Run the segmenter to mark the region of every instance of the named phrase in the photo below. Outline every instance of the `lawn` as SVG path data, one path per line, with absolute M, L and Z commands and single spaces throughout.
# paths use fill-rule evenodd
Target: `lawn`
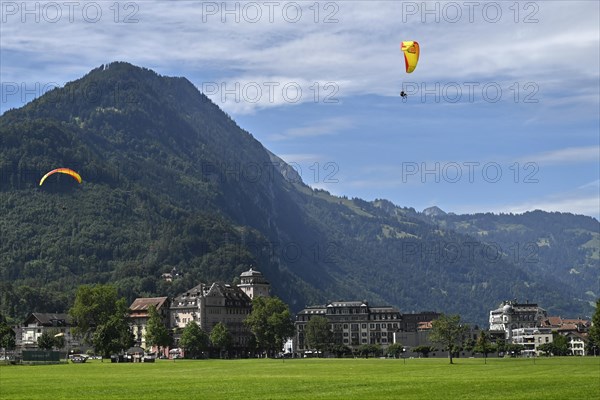
M 211 360 L 192 361 L 182 360 L 142 364 L 100 362 L 95 360 L 86 363 L 38 366 L 0 366 L 0 399 L 262 399 L 429 399 L 433 398 L 456 399 L 600 399 L 600 357 L 571 357 L 528 359 L 489 359 L 486 365 L 482 359 L 457 359 L 455 365 L 449 365 L 447 359 L 411 359 L 407 360 L 365 359 Z

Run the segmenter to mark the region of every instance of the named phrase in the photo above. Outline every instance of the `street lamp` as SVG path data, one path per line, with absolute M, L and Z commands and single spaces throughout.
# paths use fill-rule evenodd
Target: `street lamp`
M 406 350 L 403 346 L 402 351 L 402 356 L 404 364 L 406 364 L 406 360 L 405 353 Z

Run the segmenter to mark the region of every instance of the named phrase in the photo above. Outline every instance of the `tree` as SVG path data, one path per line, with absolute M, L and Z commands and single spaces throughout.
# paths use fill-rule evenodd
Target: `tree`
M 73 330 L 74 334 L 79 335 L 89 344 L 93 345 L 94 349 L 103 356 L 103 360 L 113 354 L 127 349 L 133 345 L 134 340 L 128 324 L 128 309 L 125 298 L 119 298 L 116 288 L 110 285 L 83 285 L 78 287 L 74 304 L 69 312 L 75 326 Z
M 319 316 L 313 316 L 308 322 L 305 327 L 305 339 L 307 346 L 321 353 L 329 348 L 333 341 L 333 335 L 331 331 L 329 322 L 325 317 Z
M 568 355 L 569 349 L 568 339 L 563 335 L 557 333 L 553 335 L 552 349 L 552 353 L 556 356 L 563 356 Z
M 553 344 L 551 343 L 545 343 L 539 346 L 538 345 L 538 350 L 539 350 L 545 353 L 546 356 L 548 356 L 552 353 L 553 349 Z
M 169 335 L 169 331 L 163 322 L 162 319 L 155 306 L 151 305 L 148 310 L 149 318 L 146 326 L 146 330 L 145 337 L 147 346 L 151 347 L 156 345 L 159 349 L 159 353 L 162 347 L 168 346 L 171 342 L 171 336 Z
M 4 349 L 4 358 L 6 361 L 6 352 L 15 348 L 16 344 L 16 339 L 15 341 L 16 334 L 10 326 L 6 321 L 2 315 L 0 315 L 0 348 Z
M 333 344 L 329 347 L 330 351 L 336 355 L 336 357 L 340 358 L 344 356 L 344 355 L 351 354 L 352 350 L 347 346 L 343 344 L 337 343 Z
M 61 349 L 65 347 L 66 342 L 64 337 L 64 333 L 58 332 L 59 331 L 56 331 L 52 332 L 54 340 L 54 347 L 58 349 Z
M 471 338 L 468 338 L 464 343 L 464 350 L 469 352 L 473 352 L 475 347 L 477 343 L 475 339 Z
M 506 351 L 507 344 L 505 339 L 498 339 L 496 345 L 496 350 L 499 356 L 501 352 L 503 356 Z
M 86 342 L 90 343 L 95 328 L 106 323 L 118 312 L 122 312 L 122 307 L 118 307 L 117 303 L 119 299 L 117 291 L 115 287 L 110 285 L 83 285 L 78 287 L 73 307 L 69 311 L 74 323 L 73 333 L 81 336 Z
M 91 339 L 93 346 L 96 352 L 102 355 L 102 361 L 107 358 L 112 354 L 118 353 L 131 347 L 135 342 L 133 334 L 130 330 L 124 313 L 117 313 L 110 317 L 108 321 L 96 327 Z M 119 300 L 119 309 L 126 308 L 124 299 Z
M 231 344 L 231 337 L 229 332 L 226 326 L 222 322 L 218 322 L 213 328 L 210 334 L 210 340 L 214 347 L 220 349 L 220 358 L 222 358 L 223 352 L 227 351 Z
M 376 356 L 380 354 L 382 350 L 380 345 L 374 344 L 364 344 L 358 347 L 358 353 L 362 355 L 366 358 L 368 358 L 370 354 L 371 355 Z
M 286 340 L 294 334 L 294 327 L 290 311 L 288 307 L 283 301 L 276 297 L 264 297 L 260 296 L 253 299 L 252 306 L 252 311 L 244 322 L 250 329 L 255 336 L 258 347 L 263 349 L 270 353 L 281 351 Z
M 388 354 L 395 358 L 399 358 L 399 356 L 403 354 L 404 350 L 404 349 L 401 343 L 395 343 L 388 346 L 387 350 Z
M 443 313 L 440 317 L 432 322 L 432 328 L 429 335 L 429 340 L 434 343 L 440 344 L 447 349 L 450 363 L 453 364 L 453 352 L 460 348 L 462 344 L 463 334 L 467 331 L 467 326 L 461 325 L 459 315 L 454 315 L 448 316 Z
M 202 352 L 208 348 L 209 338 L 207 334 L 200 328 L 196 322 L 190 321 L 184 329 L 179 342 L 180 346 L 184 349 L 186 358 L 197 358 Z
M 525 349 L 524 345 L 512 343 L 507 343 L 505 347 L 506 348 L 506 352 L 511 354 L 511 356 L 520 355 L 523 350 Z
M 50 332 L 46 330 L 38 337 L 37 344 L 38 348 L 42 349 L 43 350 L 52 350 L 55 344 L 54 337 Z
M 420 354 L 424 357 L 422 358 L 427 358 L 429 353 L 435 350 L 434 349 L 434 348 L 430 346 L 429 346 L 421 345 L 423 346 L 418 346 L 413 348 L 412 351 L 418 353 L 422 353 Z
M 589 344 L 590 344 L 589 348 L 595 353 L 600 347 L 600 297 L 596 302 L 596 309 L 594 314 L 592 318 L 592 326 L 589 331 Z
M 473 349 L 477 353 L 484 354 L 484 363 L 487 363 L 487 355 L 495 350 L 495 348 L 490 342 L 488 336 L 485 331 L 481 331 L 476 343 Z

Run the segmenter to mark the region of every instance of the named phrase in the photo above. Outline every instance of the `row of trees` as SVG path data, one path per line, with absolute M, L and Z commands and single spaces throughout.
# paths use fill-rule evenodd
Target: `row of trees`
M 462 339 L 468 327 L 460 323 L 460 316 L 456 315 L 452 316 L 441 315 L 437 320 L 433 321 L 432 325 L 432 329 L 429 336 L 430 341 L 442 345 L 448 351 L 450 363 L 453 363 L 453 355 L 460 347 L 462 343 Z M 330 324 L 326 318 L 319 316 L 315 316 L 309 320 L 305 328 L 305 339 L 307 346 L 314 349 L 319 353 L 327 351 L 335 352 L 338 345 L 335 340 L 334 334 L 330 329 Z M 368 357 L 369 354 L 381 354 L 381 349 L 378 345 L 367 344 L 358 347 L 357 352 L 362 355 Z M 388 347 L 388 354 L 397 357 L 403 352 L 403 347 L 399 344 L 394 344 Z M 422 346 L 420 350 L 426 355 L 431 350 L 426 346 Z M 487 351 L 486 346 L 482 348 Z

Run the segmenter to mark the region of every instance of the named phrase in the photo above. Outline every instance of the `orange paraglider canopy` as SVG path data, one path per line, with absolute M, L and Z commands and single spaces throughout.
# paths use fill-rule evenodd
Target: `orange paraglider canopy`
M 75 179 L 80 183 L 82 182 L 82 179 L 80 175 L 76 172 L 68 168 L 57 168 L 45 174 L 41 179 L 39 183 L 40 187 L 46 179 L 48 177 L 56 173 L 61 173 L 66 174 L 71 176 Z

